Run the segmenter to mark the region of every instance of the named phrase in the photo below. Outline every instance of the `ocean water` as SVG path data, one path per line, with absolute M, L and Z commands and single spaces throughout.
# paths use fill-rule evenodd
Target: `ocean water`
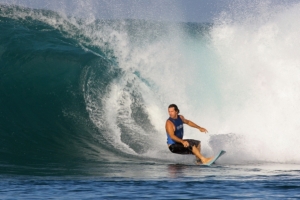
M 87 18 L 49 9 L 35 9 L 0 3 L 0 199 L 140 199 L 144 198 L 159 199 L 228 199 L 253 198 L 262 199 L 300 198 L 299 138 L 300 98 L 300 59 L 298 53 L 300 29 L 299 14 L 300 4 L 273 7 L 266 3 L 253 2 L 239 5 L 239 9 L 222 12 L 213 23 L 170 22 L 145 20 L 101 20 L 91 16 Z M 167 106 L 176 102 L 183 116 L 208 129 L 209 133 L 204 134 L 185 125 L 185 138 L 201 139 L 203 155 L 210 156 L 222 149 L 227 151 L 212 167 L 194 165 L 195 157 L 171 154 L 166 145 L 165 121 L 168 117 Z

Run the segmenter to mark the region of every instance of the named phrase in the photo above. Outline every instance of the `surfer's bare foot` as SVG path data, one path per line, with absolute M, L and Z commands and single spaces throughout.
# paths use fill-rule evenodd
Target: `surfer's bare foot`
M 202 159 L 202 163 L 205 164 L 210 162 L 213 158 L 214 157 L 208 157 L 210 158 L 206 158 Z

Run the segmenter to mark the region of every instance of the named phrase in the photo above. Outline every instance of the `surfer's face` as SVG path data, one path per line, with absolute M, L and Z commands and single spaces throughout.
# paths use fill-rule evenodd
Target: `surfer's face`
M 179 113 L 176 112 L 174 107 L 170 107 L 172 108 L 168 108 L 169 116 L 172 118 L 177 118 L 177 114 Z

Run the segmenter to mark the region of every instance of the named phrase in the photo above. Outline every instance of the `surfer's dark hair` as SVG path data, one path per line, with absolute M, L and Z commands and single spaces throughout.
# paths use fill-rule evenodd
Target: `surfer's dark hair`
M 179 115 L 179 113 L 180 112 L 176 104 L 170 104 L 168 108 L 172 108 L 172 106 Z

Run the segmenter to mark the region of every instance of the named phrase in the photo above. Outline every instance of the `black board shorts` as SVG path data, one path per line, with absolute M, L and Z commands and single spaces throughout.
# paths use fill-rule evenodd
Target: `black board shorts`
M 200 141 L 191 139 L 186 139 L 183 141 L 187 141 L 189 144 L 189 146 L 188 147 L 184 147 L 182 143 L 178 143 L 172 144 L 169 146 L 169 150 L 173 153 L 182 154 L 193 154 L 192 151 L 192 147 L 195 146 L 197 147 L 200 143 Z

